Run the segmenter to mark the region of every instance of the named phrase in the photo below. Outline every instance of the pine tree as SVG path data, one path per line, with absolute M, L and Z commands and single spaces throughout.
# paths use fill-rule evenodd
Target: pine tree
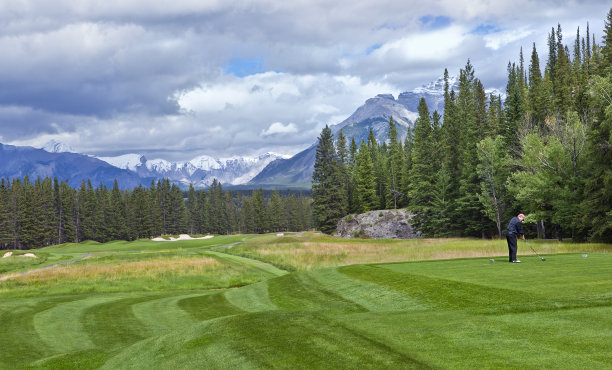
M 605 76 L 611 73 L 612 65 L 612 8 L 610 8 L 605 22 L 603 40 L 603 45 L 601 49 L 602 59 L 600 67 L 600 76 Z
M 384 209 L 386 204 L 386 185 L 385 168 L 384 157 L 379 153 L 380 149 L 372 127 L 369 128 L 368 140 L 367 144 L 370 151 L 371 160 L 373 164 L 376 187 L 377 206 L 374 208 L 379 208 Z
M 5 249 L 11 244 L 10 225 L 9 202 L 9 187 L 4 178 L 0 179 L 0 249 Z
M 418 214 L 416 221 L 422 231 L 425 228 L 428 221 L 428 212 L 431 204 L 432 196 L 431 192 L 432 188 L 434 172 L 434 168 L 430 160 L 430 154 L 433 149 L 431 119 L 425 99 L 421 97 L 418 107 L 419 116 L 415 122 L 414 137 L 414 148 L 412 154 L 412 167 L 409 176 L 409 188 L 410 208 Z
M 263 188 L 258 188 L 260 189 L 254 191 L 252 196 L 254 212 L 255 220 L 255 233 L 266 233 L 269 229 L 269 220 L 267 208 L 264 199 Z
M 505 103 L 506 122 L 503 134 L 508 150 L 518 156 L 519 148 L 519 139 L 518 135 L 519 129 L 524 121 L 525 115 L 525 102 L 523 99 L 522 90 L 519 79 L 519 72 L 515 65 L 508 63 L 508 81 L 506 89 L 506 93 L 507 95 Z
M 41 246 L 36 244 L 38 241 L 39 225 L 37 225 L 36 214 L 37 209 L 35 200 L 34 187 L 30 181 L 28 176 L 26 173 L 21 187 L 20 198 L 17 203 L 17 228 L 17 242 L 20 249 L 25 249 L 37 247 Z
M 543 130 L 545 126 L 545 121 L 550 112 L 550 108 L 551 104 L 545 82 L 543 81 L 540 69 L 539 58 L 536 49 L 535 43 L 534 42 L 532 51 L 529 69 L 529 84 L 527 104 L 527 109 L 528 111 L 534 126 L 541 130 Z
M 356 159 L 356 169 L 355 180 L 356 190 L 358 197 L 357 213 L 361 213 L 376 209 L 378 204 L 378 200 L 376 194 L 376 185 L 372 160 L 370 156 L 370 151 L 368 145 L 362 140 Z
M 13 216 L 9 220 L 9 242 L 13 249 L 22 249 L 20 220 L 21 216 L 21 207 L 23 187 L 21 179 L 15 177 L 12 182 L 9 194 L 8 205 L 9 209 L 8 213 Z
M 151 217 L 152 216 L 150 199 L 151 197 L 151 190 L 144 189 L 141 185 L 132 191 L 132 206 L 133 212 L 132 214 L 134 218 L 133 224 L 136 231 L 135 236 L 137 238 L 149 238 L 156 235 Z
M 231 191 L 226 191 L 224 198 L 224 206 L 223 208 L 224 212 L 224 216 L 226 220 L 225 224 L 227 225 L 227 229 L 224 233 L 228 235 L 235 232 L 238 228 L 237 212 L 236 207 L 234 202 L 234 198 Z
M 199 226 L 200 222 L 200 214 L 201 208 L 199 204 L 193 184 L 190 184 L 188 192 L 187 201 L 187 209 L 189 216 L 189 233 L 193 235 L 194 234 L 199 234 L 200 232 Z
M 554 104 L 556 111 L 558 117 L 564 117 L 573 107 L 571 88 L 571 76 L 569 56 L 566 49 L 562 43 L 561 45 L 561 28 L 559 27 L 557 35 L 558 39 L 557 62 L 553 78 Z
M 46 177 L 43 179 L 37 179 L 35 187 L 35 200 L 36 198 L 38 212 L 36 214 L 38 228 L 40 226 L 38 246 L 48 246 L 54 244 L 57 240 L 58 220 L 56 212 L 56 199 L 53 187 L 53 179 Z
M 400 199 L 397 199 L 400 195 L 399 191 L 402 183 L 402 165 L 403 159 L 402 146 L 398 139 L 397 129 L 392 117 L 389 119 L 389 142 L 387 156 L 388 169 L 387 173 L 388 177 L 386 181 L 389 189 L 389 194 L 386 198 L 386 208 L 392 208 L 397 209 Z
M 312 182 L 313 214 L 317 225 L 322 232 L 330 234 L 334 231 L 340 218 L 346 215 L 347 207 L 347 198 L 345 189 L 342 183 L 342 175 L 339 164 L 339 159 L 333 144 L 333 139 L 330 128 L 326 125 L 318 139 Z
M 353 213 L 357 212 L 358 204 L 358 195 L 356 189 L 355 179 L 356 167 L 356 159 L 358 151 L 358 148 L 354 137 L 351 137 L 351 143 L 349 149 L 349 156 L 347 168 L 348 179 L 347 200 L 347 210 L 349 213 Z
M 70 187 L 66 181 L 62 181 L 59 186 L 57 205 L 58 215 L 57 214 L 58 222 L 58 238 L 57 243 L 59 244 L 67 242 L 75 242 L 76 240 L 75 220 L 77 219 L 76 208 L 77 207 L 76 200 L 76 191 Z
M 285 218 L 283 205 L 282 200 L 277 188 L 276 188 L 270 196 L 269 215 L 270 213 L 270 228 L 272 232 L 277 232 L 285 230 Z
M 117 180 L 115 179 L 108 201 L 108 205 L 106 208 L 105 216 L 107 236 L 110 240 L 124 240 L 128 239 L 127 217 L 127 213 L 122 194 L 119 188 Z
M 152 181 L 150 186 L 149 191 L 148 207 L 150 211 L 151 227 L 153 235 L 161 235 L 165 233 L 160 202 L 159 190 L 154 181 Z
M 476 172 L 477 160 L 476 145 L 481 136 L 480 131 L 481 123 L 479 119 L 483 114 L 477 114 L 479 104 L 478 99 L 477 88 L 480 82 L 475 78 L 473 67 L 468 59 L 465 69 L 460 71 L 459 88 L 459 94 L 457 100 L 457 107 L 459 119 L 461 123 L 461 149 L 460 153 L 461 173 L 459 184 L 459 194 L 456 205 L 460 208 L 459 217 L 464 234 L 474 236 L 482 235 L 482 224 L 483 220 L 482 207 L 477 197 L 479 189 L 479 181 Z M 521 89 L 520 82 L 517 74 L 517 89 Z M 519 90 L 517 99 L 522 100 L 522 94 Z
M 408 127 L 407 134 L 404 142 L 403 151 L 404 151 L 403 156 L 401 184 L 400 184 L 402 200 L 401 204 L 405 207 L 408 201 L 408 196 L 410 185 L 410 172 L 412 169 L 412 157 L 414 138 L 413 133 L 413 129 L 410 127 Z

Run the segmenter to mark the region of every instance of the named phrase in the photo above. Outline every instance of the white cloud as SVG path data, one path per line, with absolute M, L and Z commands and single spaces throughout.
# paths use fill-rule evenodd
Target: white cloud
M 41 144 L 51 139 L 65 142 L 75 149 L 97 154 L 135 150 L 168 159 L 185 160 L 204 154 L 215 156 L 249 155 L 271 150 L 291 155 L 313 143 L 324 124 L 335 124 L 346 118 L 367 99 L 381 93 L 398 94 L 434 80 L 446 69 L 456 75 L 469 58 L 486 87 L 504 88 L 507 61 L 517 61 L 520 46 L 527 57 L 534 41 L 544 65 L 547 33 L 560 22 L 564 31 L 564 42 L 571 43 L 578 25 L 583 36 L 587 20 L 599 41 L 610 1 L 542 0 L 491 1 L 487 0 L 376 1 L 328 0 L 263 1 L 177 0 L 170 3 L 161 0 L 57 1 L 0 1 L 0 21 L 3 25 L 0 50 L 5 51 L 0 61 L 0 138 L 8 143 Z M 233 64 L 251 60 L 261 61 L 261 67 L 244 78 L 223 73 Z M 449 19 L 436 30 L 429 29 L 423 17 Z M 471 32 L 481 26 L 490 33 L 482 34 Z
M 532 30 L 526 27 L 522 27 L 518 29 L 506 30 L 484 35 L 485 45 L 493 50 L 497 50 L 515 41 L 523 39 L 531 35 L 533 32 Z
M 461 48 L 462 43 L 466 40 L 466 28 L 459 26 L 452 26 L 431 32 L 418 34 L 411 34 L 394 41 L 387 43 L 372 53 L 372 57 L 383 63 L 392 60 L 398 60 L 402 62 L 422 62 L 439 61 L 457 53 Z
M 280 122 L 273 122 L 267 129 L 262 131 L 261 134 L 263 137 L 279 134 L 286 134 L 295 133 L 298 131 L 297 127 L 294 123 L 290 123 L 286 125 Z

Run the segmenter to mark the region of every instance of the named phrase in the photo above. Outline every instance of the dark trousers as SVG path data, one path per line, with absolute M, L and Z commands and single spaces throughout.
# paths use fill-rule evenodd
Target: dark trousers
M 516 260 L 517 248 L 517 235 L 515 234 L 508 234 L 506 235 L 509 252 L 509 262 Z

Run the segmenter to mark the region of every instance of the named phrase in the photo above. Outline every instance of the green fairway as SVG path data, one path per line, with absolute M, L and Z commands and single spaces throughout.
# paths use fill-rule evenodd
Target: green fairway
M 39 263 L 5 262 L 2 277 L 90 255 L 85 259 L 0 281 L 0 310 L 4 345 L 0 355 L 0 368 L 120 369 L 125 368 L 460 368 L 612 368 L 612 255 L 609 246 L 598 246 L 600 252 L 550 254 L 544 262 L 536 256 L 522 256 L 522 264 L 509 264 L 502 256 L 491 262 L 488 257 L 387 263 L 347 264 L 340 262 L 334 267 L 302 269 L 299 255 L 291 273 L 278 267 L 292 261 L 277 254 L 254 253 L 266 243 L 276 240 L 271 236 L 239 236 L 197 240 L 155 243 L 149 241 L 71 244 L 34 251 L 46 257 Z M 398 250 L 392 249 L 378 261 L 387 261 Z M 484 247 L 472 240 L 475 254 Z M 304 248 L 296 236 L 288 241 Z M 444 250 L 443 243 L 437 240 L 435 249 Z M 451 240 L 449 249 L 455 248 L 459 241 Z M 383 244 L 373 241 L 368 248 Z

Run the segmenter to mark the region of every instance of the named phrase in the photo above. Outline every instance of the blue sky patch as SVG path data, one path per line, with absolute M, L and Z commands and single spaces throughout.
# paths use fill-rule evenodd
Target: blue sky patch
M 443 16 L 426 15 L 419 19 L 426 29 L 433 30 L 444 28 L 450 25 L 453 19 Z
M 366 51 L 366 55 L 369 55 L 378 49 L 382 47 L 382 44 L 378 43 L 373 45 L 372 45 L 367 48 Z
M 481 35 L 486 35 L 492 33 L 498 32 L 500 30 L 496 26 L 488 24 L 481 24 L 469 32 L 472 34 Z
M 243 59 L 239 59 L 231 60 L 228 64 L 224 66 L 223 70 L 228 74 L 232 74 L 238 77 L 243 77 L 259 73 L 265 72 L 264 67 L 264 60 L 260 57 L 261 58 Z

